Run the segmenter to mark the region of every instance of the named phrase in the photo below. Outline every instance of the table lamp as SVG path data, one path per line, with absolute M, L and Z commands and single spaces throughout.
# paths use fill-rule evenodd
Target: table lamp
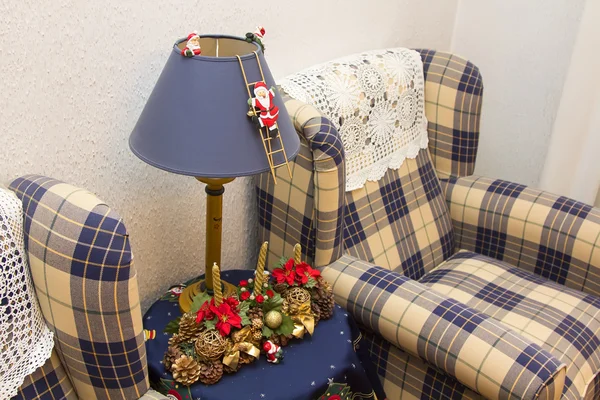
M 286 165 L 291 176 L 288 162 L 296 156 L 300 147 L 299 139 L 281 98 L 273 91 L 269 90 L 275 83 L 264 57 L 262 44 L 247 38 L 219 35 L 190 35 L 186 38 L 177 41 L 129 139 L 130 148 L 135 155 L 150 165 L 173 173 L 191 176 L 206 184 L 207 201 L 206 216 L 205 280 L 187 287 L 178 300 L 183 313 L 189 311 L 194 296 L 203 291 L 213 291 L 212 267 L 215 262 L 220 266 L 221 244 L 222 196 L 225 184 L 237 177 L 248 176 L 270 171 L 275 179 L 274 168 Z M 265 88 L 270 95 L 270 107 L 265 110 L 252 98 L 261 88 L 264 101 Z M 223 281 L 225 294 L 231 293 L 233 286 Z

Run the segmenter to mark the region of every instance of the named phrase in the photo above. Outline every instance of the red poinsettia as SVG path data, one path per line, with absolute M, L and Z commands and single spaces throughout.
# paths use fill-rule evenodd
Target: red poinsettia
M 241 329 L 241 318 L 233 308 L 226 302 L 217 307 L 211 304 L 210 309 L 214 314 L 218 321 L 215 326 L 222 336 L 227 336 L 230 334 L 232 326 L 236 328 Z
M 294 269 L 294 261 L 291 257 L 285 264 L 282 268 L 277 268 L 273 270 L 272 275 L 277 282 L 278 283 L 286 283 L 290 286 L 293 285 L 296 277 L 296 273 Z
M 210 300 L 210 304 L 207 300 L 200 308 L 197 312 L 196 323 L 200 323 L 207 319 L 210 320 L 214 319 L 214 313 L 211 311 L 210 306 L 214 306 L 214 298 Z
M 240 297 L 242 301 L 243 301 L 247 300 L 250 296 L 250 292 L 248 291 L 243 291 L 242 293 L 241 291 Z
M 314 269 L 304 262 L 300 262 L 296 267 L 296 280 L 298 283 L 303 285 L 306 284 L 311 277 L 316 280 L 320 276 L 320 272 L 318 270 Z
M 238 304 L 239 306 L 239 301 L 234 297 L 230 297 L 223 300 L 228 304 L 229 304 L 232 309 L 233 310 L 237 310 Z

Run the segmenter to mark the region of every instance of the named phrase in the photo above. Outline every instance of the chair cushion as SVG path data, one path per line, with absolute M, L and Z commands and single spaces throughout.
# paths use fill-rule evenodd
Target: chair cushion
M 462 250 L 423 277 L 420 282 L 447 296 L 451 297 L 496 319 L 541 346 L 567 365 L 567 373 L 563 398 L 568 399 L 594 399 L 599 397 L 597 377 L 600 370 L 600 298 L 571 289 L 505 263 L 479 254 Z
M 412 279 L 418 279 L 450 256 L 454 245 L 452 226 L 443 194 L 430 157 L 427 150 L 421 150 L 415 159 L 406 159 L 398 170 L 388 170 L 382 179 L 376 182 L 370 181 L 362 188 L 346 193 L 346 203 L 344 226 L 344 243 L 346 252 L 350 255 L 402 274 Z

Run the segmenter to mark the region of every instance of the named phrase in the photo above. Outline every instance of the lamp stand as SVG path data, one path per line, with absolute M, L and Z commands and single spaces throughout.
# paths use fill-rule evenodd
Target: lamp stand
M 196 179 L 201 182 L 206 184 L 205 190 L 207 194 L 206 219 L 206 236 L 205 259 L 205 279 L 186 287 L 181 294 L 179 298 L 179 305 L 182 312 L 184 313 L 189 311 L 194 297 L 201 292 L 207 292 L 212 295 L 213 291 L 213 286 L 212 267 L 215 262 L 221 267 L 221 249 L 222 227 L 222 196 L 224 192 L 224 184 L 231 182 L 235 178 L 207 178 L 197 177 Z M 235 292 L 236 287 L 222 280 L 224 297 L 228 297 Z

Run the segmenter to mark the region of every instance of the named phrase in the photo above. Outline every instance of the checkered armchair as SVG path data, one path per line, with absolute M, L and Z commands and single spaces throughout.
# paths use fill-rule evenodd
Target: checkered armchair
M 55 347 L 50 359 L 25 380 L 14 399 L 24 400 L 43 399 L 79 399 L 83 400 L 102 399 L 167 399 L 149 388 L 146 355 L 136 274 L 127 231 L 120 217 L 94 195 L 86 191 L 47 177 L 30 175 L 15 180 L 9 185 L 23 204 L 24 216 L 25 244 L 34 285 L 44 318 L 54 335 Z
M 293 178 L 288 178 L 287 171 L 277 170 L 277 186 L 267 173 L 256 179 L 260 241 L 269 240 L 269 264 L 292 252 L 293 244 L 301 242 L 305 258 L 321 269 L 323 275 L 332 283 L 337 303 L 349 310 L 360 325 L 366 346 L 389 399 L 535 399 L 598 399 L 600 392 L 600 210 L 583 203 L 513 183 L 472 175 L 476 159 L 483 88 L 480 72 L 473 64 L 453 54 L 418 49 L 424 66 L 425 90 L 425 111 L 428 121 L 429 149 L 422 149 L 414 159 L 406 159 L 398 170 L 389 169 L 382 179 L 346 193 L 344 150 L 339 134 L 328 118 L 313 107 L 288 97 L 285 102 L 301 140 L 300 153 L 292 164 Z

